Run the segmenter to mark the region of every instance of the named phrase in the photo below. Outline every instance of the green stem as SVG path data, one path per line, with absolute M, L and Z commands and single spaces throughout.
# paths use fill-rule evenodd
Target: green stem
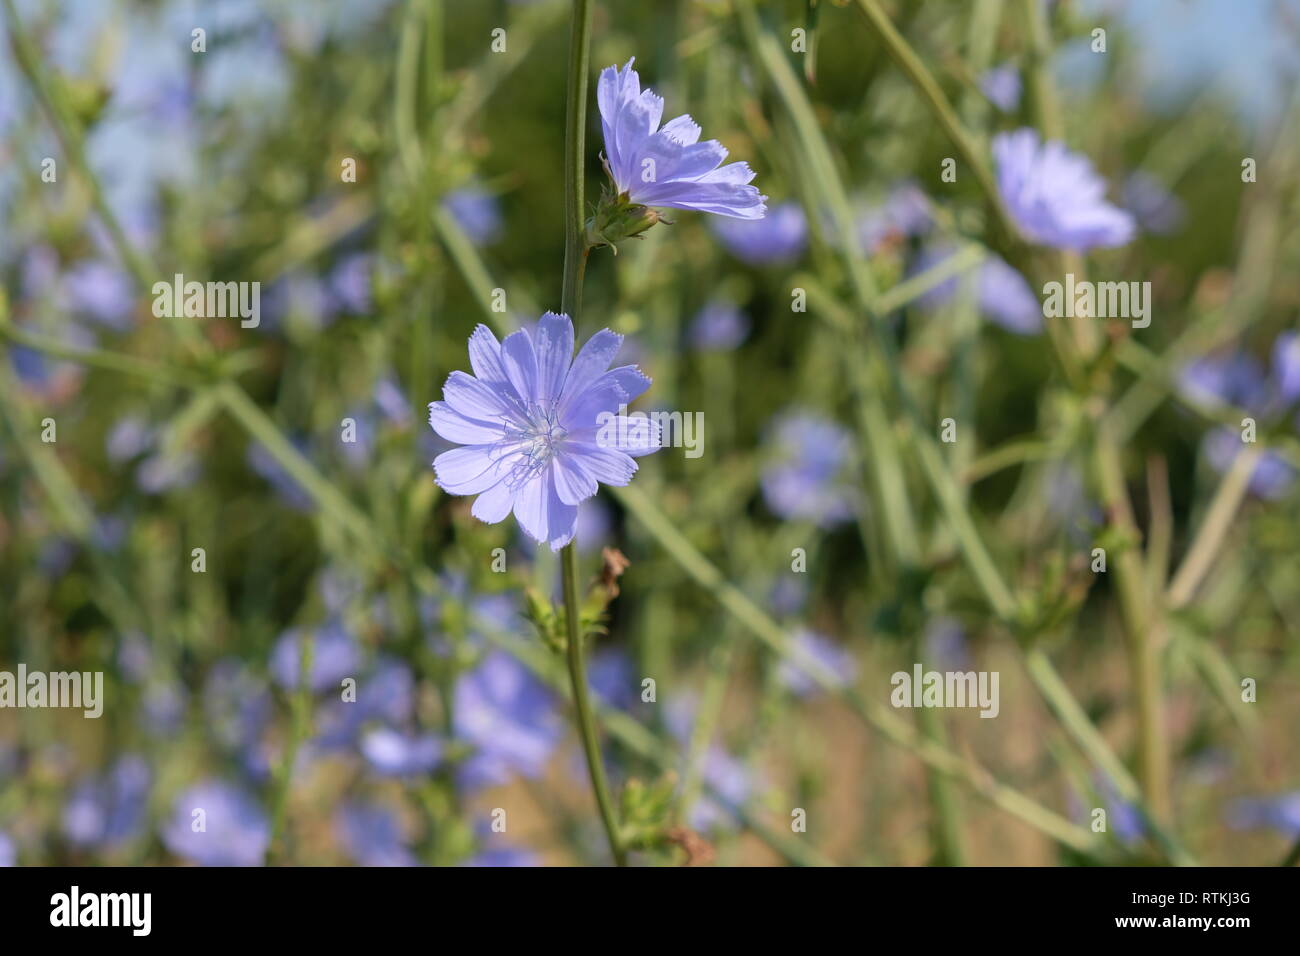
M 574 0 L 569 53 L 569 69 L 566 93 L 565 161 L 565 250 L 561 308 L 577 326 L 580 320 L 583 276 L 588 252 L 583 215 L 585 133 L 589 54 L 592 15 L 591 0 Z M 575 707 L 575 717 L 582 740 L 592 786 L 615 863 L 625 867 L 627 863 L 598 745 L 595 718 L 589 695 L 577 583 L 577 555 L 575 543 L 571 542 L 563 548 L 561 559 L 567 630 L 566 654 Z
M 1224 540 L 1248 489 L 1256 464 L 1262 453 L 1258 446 L 1243 450 L 1237 457 L 1217 489 L 1191 547 L 1169 586 L 1166 603 L 1170 610 L 1177 610 L 1188 603 L 1211 566 Z
M 804 92 L 792 78 L 792 71 L 769 32 L 760 30 L 750 2 L 738 6 L 747 37 L 791 115 L 803 145 L 810 170 L 827 197 L 840 238 L 853 291 L 895 391 L 913 429 L 910 438 L 926 478 L 975 579 L 994 613 L 1013 630 L 1018 626 L 1018 604 L 965 507 L 961 489 L 929 434 L 923 416 L 900 371 L 893 340 L 881 325 L 880 298 L 852 230 L 845 191 L 824 136 Z M 858 2 L 904 72 L 917 85 L 940 124 L 973 168 L 998 217 L 997 224 L 1005 228 L 991 230 L 990 245 L 1003 248 L 1009 261 L 1022 262 L 1026 250 L 1023 242 L 1008 232 L 1009 223 L 988 168 L 932 76 L 874 0 Z M 1148 818 L 1167 818 L 1162 796 L 1167 793 L 1167 758 L 1157 694 L 1159 673 L 1151 641 L 1131 642 L 1141 661 L 1138 680 L 1147 800 L 1155 813 L 1138 804 Z M 1144 609 L 1132 585 L 1143 576 L 1139 557 L 1131 551 L 1120 555 L 1116 563 L 1127 633 L 1139 634 Z M 1115 444 L 1104 436 L 1096 444 L 1098 468 L 1108 479 L 1112 515 L 1128 514 L 1127 502 Z M 1076 355 L 1061 341 L 1061 360 L 1068 372 Z M 1050 690 L 1036 682 L 1039 690 L 1046 695 Z
M 311 707 L 311 689 L 310 674 L 314 653 L 314 635 L 304 632 L 299 652 L 298 671 L 298 682 L 291 700 L 291 727 L 282 765 L 278 772 L 277 789 L 273 808 L 271 837 L 268 843 L 268 861 L 289 862 L 289 853 L 284 828 L 293 771 L 299 749 L 309 732 Z
M 1018 233 L 1003 204 L 991 170 L 984 157 L 981 147 L 961 123 L 953 106 L 934 77 L 895 26 L 876 0 L 858 0 L 858 6 L 886 46 L 887 52 L 924 98 L 929 108 L 965 163 L 973 173 L 995 217 L 994 244 L 1001 251 L 1007 251 L 1019 244 Z
M 574 0 L 569 53 L 569 71 L 567 80 L 564 172 L 565 192 L 565 251 L 561 307 L 577 327 L 581 306 L 583 273 L 588 252 L 583 211 L 585 180 L 585 134 L 592 8 L 590 0 Z
M 573 692 L 576 720 L 581 737 L 592 786 L 615 863 L 620 867 L 627 865 L 626 855 L 621 843 L 618 825 L 604 770 L 597 737 L 595 718 L 589 695 L 577 584 L 577 554 L 575 544 L 571 542 L 562 549 L 562 577 L 567 626 L 567 665 Z
M 1297 865 L 1300 861 L 1300 838 L 1298 838 L 1286 856 L 1280 864 L 1281 867 L 1289 868 Z

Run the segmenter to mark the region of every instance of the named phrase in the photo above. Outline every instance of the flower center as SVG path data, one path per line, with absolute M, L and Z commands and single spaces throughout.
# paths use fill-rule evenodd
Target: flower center
M 513 468 L 509 479 L 516 484 L 521 484 L 540 474 L 555 457 L 568 433 L 560 423 L 556 402 L 533 404 L 519 410 L 518 420 L 510 427 L 508 434 L 512 450 L 521 454 Z

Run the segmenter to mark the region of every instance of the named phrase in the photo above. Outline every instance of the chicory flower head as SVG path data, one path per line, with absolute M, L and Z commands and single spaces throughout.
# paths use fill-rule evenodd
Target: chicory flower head
M 716 140 L 700 142 L 701 127 L 685 114 L 660 126 L 665 101 L 650 89 L 642 89 L 631 58 L 621 70 L 616 66 L 607 67 L 600 75 L 597 95 L 605 146 L 604 162 L 615 191 L 602 202 L 588 228 L 593 244 L 611 244 L 638 234 L 661 220 L 652 207 L 667 207 L 708 212 L 740 219 L 758 219 L 764 217 L 766 197 L 750 184 L 755 175 L 745 162 L 722 165 L 729 152 Z
M 1069 151 L 1059 142 L 1041 142 L 1036 130 L 1025 128 L 996 136 L 991 145 L 997 169 L 998 189 L 1009 213 L 1023 234 L 1034 242 L 1062 249 L 1081 251 L 1096 247 L 1111 247 L 1125 244 L 1134 238 L 1136 226 L 1132 215 L 1105 200 L 1106 184 L 1086 157 Z
M 526 534 L 557 551 L 574 538 L 579 503 L 596 494 L 598 483 L 626 486 L 638 467 L 633 458 L 659 449 L 661 429 L 652 418 L 619 415 L 619 410 L 644 392 L 652 381 L 632 365 L 608 369 L 623 340 L 621 336 L 606 329 L 595 334 L 574 358 L 574 328 L 568 316 L 545 313 L 533 330 L 520 329 L 500 343 L 486 326 L 478 325 L 468 344 L 474 375 L 453 371 L 444 386 L 444 401 L 430 403 L 430 425 L 443 439 L 464 444 L 438 456 L 433 463 L 440 487 L 455 495 L 477 495 L 471 514 L 488 524 L 500 522 L 513 512 Z

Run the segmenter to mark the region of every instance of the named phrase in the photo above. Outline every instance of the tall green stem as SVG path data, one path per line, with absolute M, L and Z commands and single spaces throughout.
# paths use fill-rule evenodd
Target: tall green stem
M 581 307 L 583 274 L 588 250 L 585 236 L 584 203 L 586 114 L 592 10 L 590 0 L 574 0 L 570 39 L 569 64 L 566 93 L 565 153 L 564 165 L 565 199 L 565 251 L 562 296 L 562 309 L 577 326 Z
M 592 10 L 590 0 L 574 0 L 570 40 L 569 65 L 566 94 L 565 157 L 565 252 L 561 307 L 577 327 L 580 319 L 582 285 L 588 251 L 583 214 L 585 165 L 585 134 L 589 55 Z M 577 580 L 577 556 L 575 544 L 571 542 L 562 550 L 562 578 L 567 627 L 567 660 L 575 707 L 575 717 L 582 741 L 593 789 L 615 863 L 625 867 L 626 859 L 598 745 L 594 712 L 589 697 Z
M 576 720 L 581 737 L 594 793 L 615 863 L 619 866 L 626 866 L 626 855 L 620 840 L 617 823 L 597 739 L 595 717 L 589 694 L 582 632 L 579 621 L 580 608 L 577 584 L 577 555 L 575 546 L 572 542 L 562 550 L 562 576 L 567 625 L 567 665 L 573 692 Z

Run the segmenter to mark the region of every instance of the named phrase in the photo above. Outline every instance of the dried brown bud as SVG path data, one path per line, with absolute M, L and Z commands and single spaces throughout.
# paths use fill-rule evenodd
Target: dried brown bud
M 602 551 L 601 585 L 606 591 L 611 600 L 619 594 L 618 578 L 622 575 L 630 563 L 624 554 L 616 548 L 604 547 Z

